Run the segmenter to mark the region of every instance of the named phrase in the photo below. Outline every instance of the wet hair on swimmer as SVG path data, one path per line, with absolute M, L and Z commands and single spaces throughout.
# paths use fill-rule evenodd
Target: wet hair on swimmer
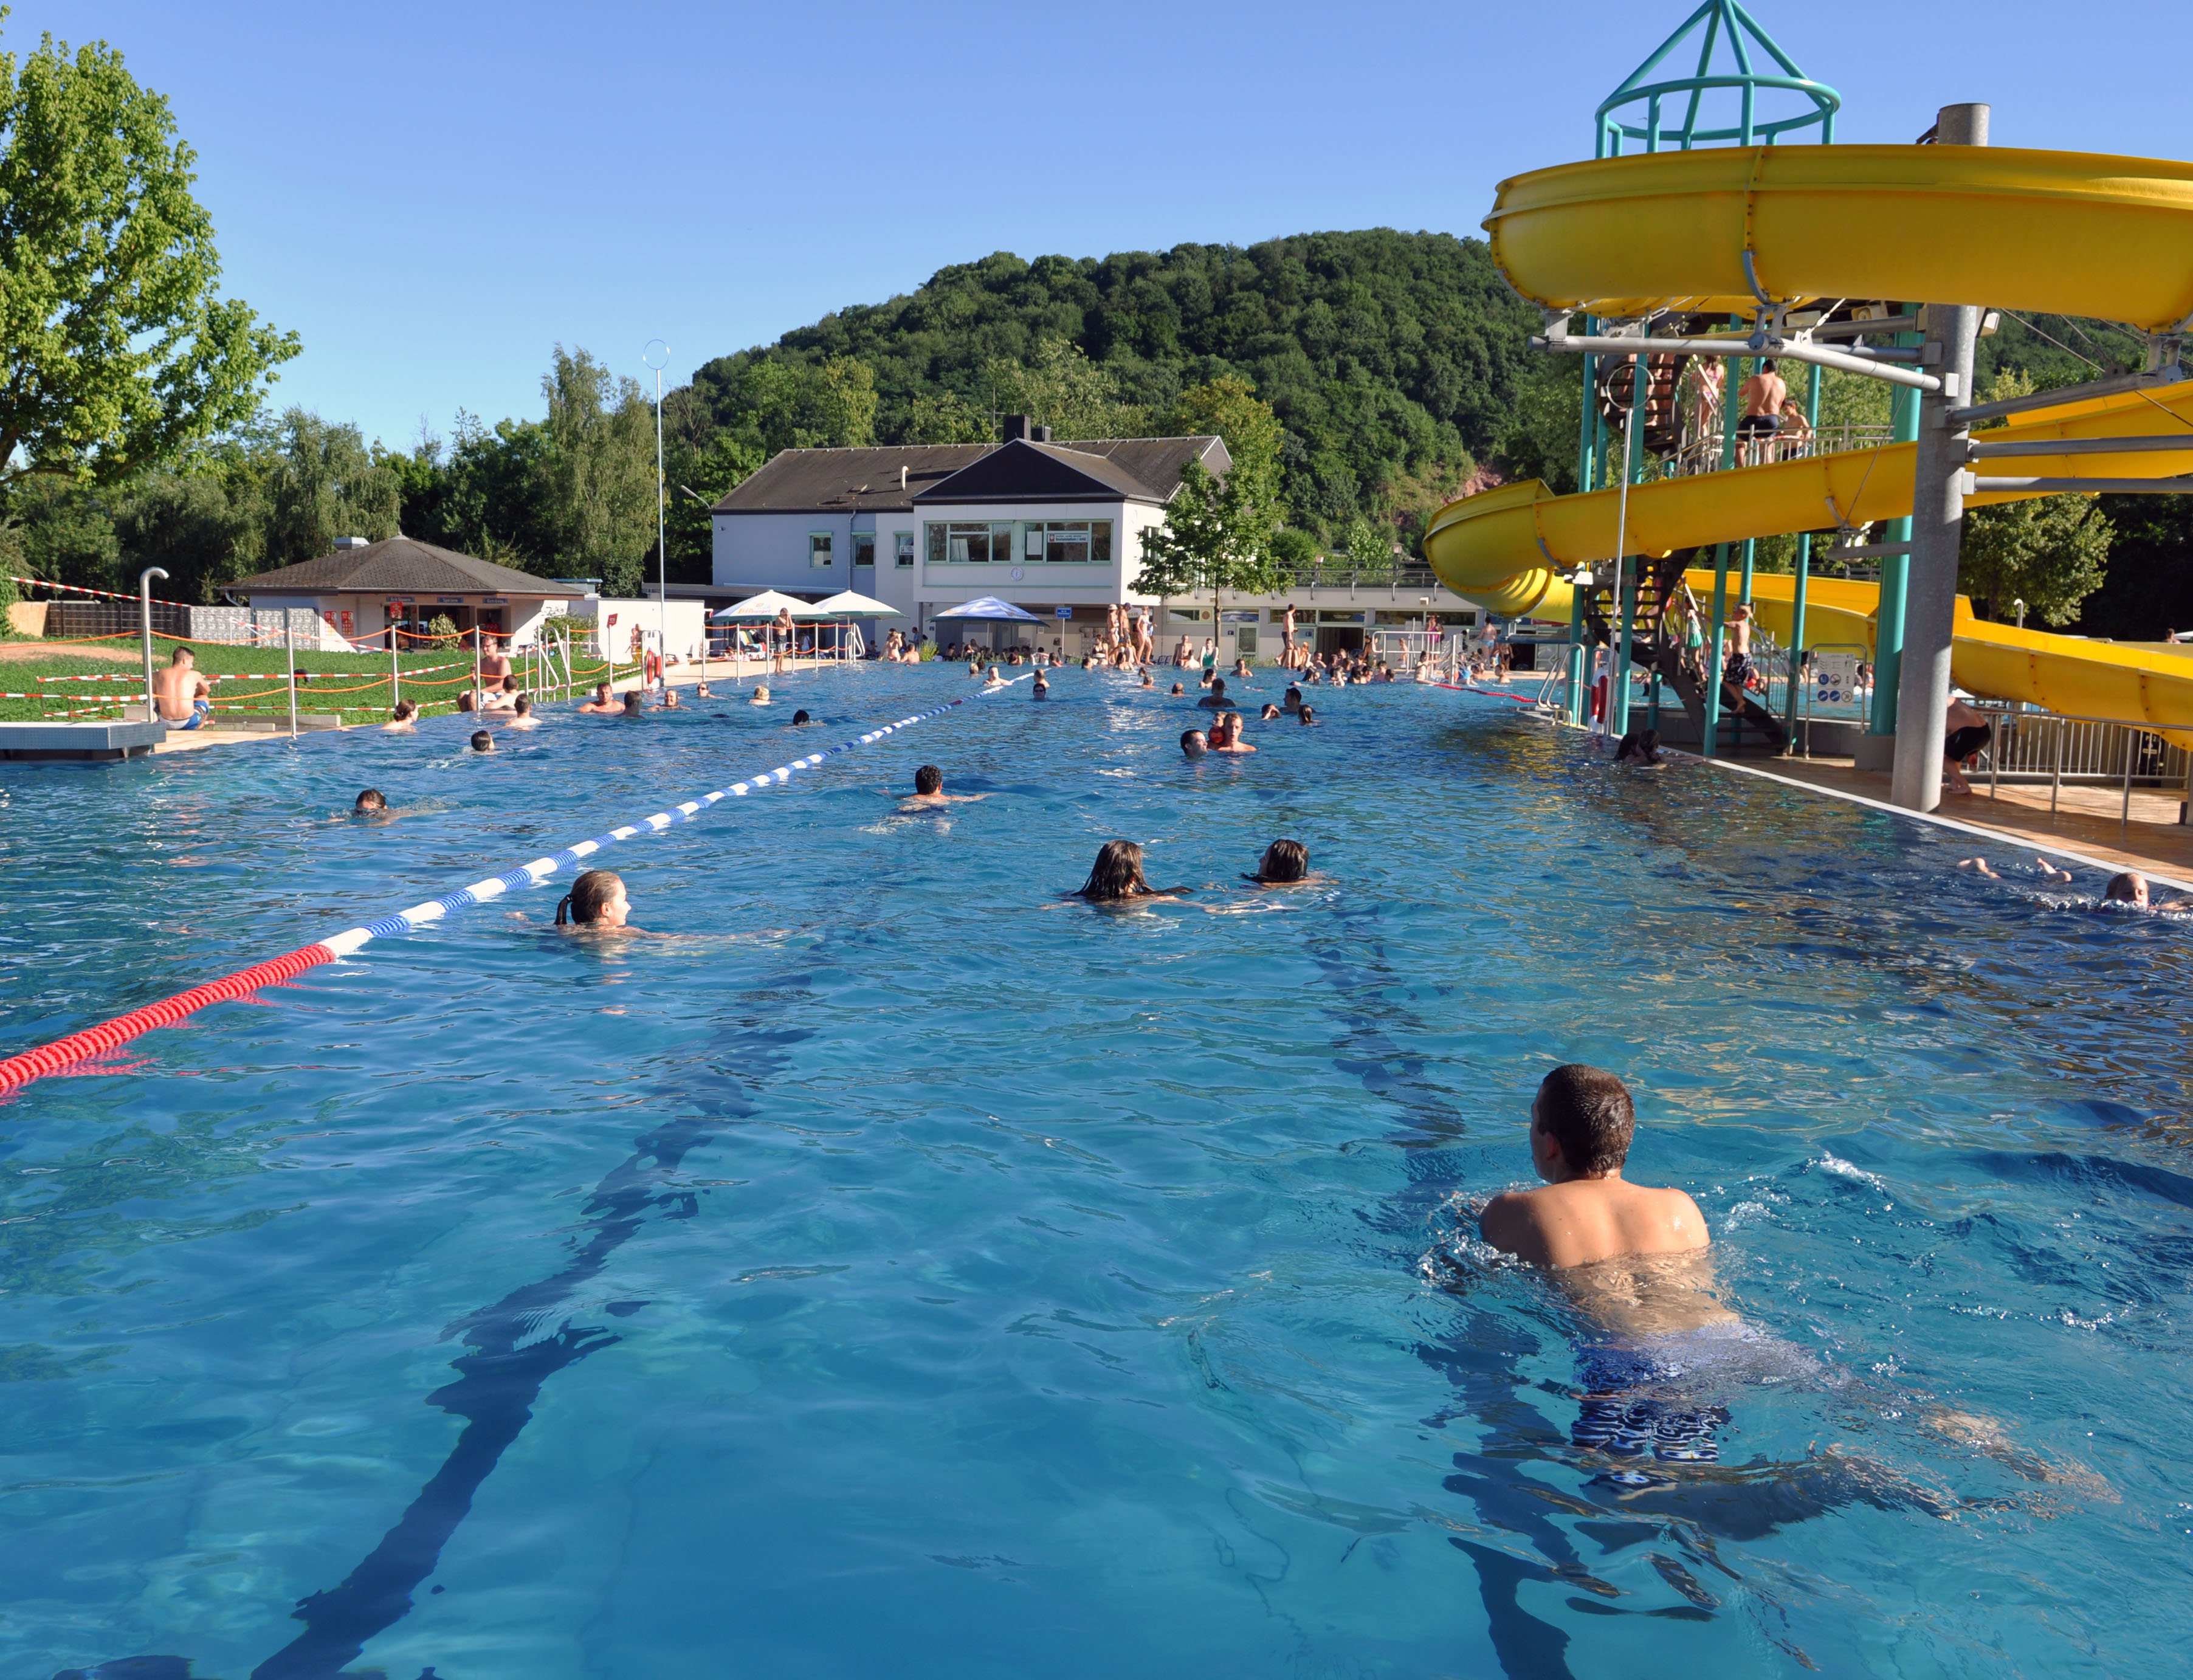
M 358 794 L 353 808 L 358 811 L 378 811 L 386 810 L 386 801 L 384 795 L 377 789 L 367 788 Z
M 594 923 L 625 883 L 616 873 L 604 869 L 587 871 L 575 879 L 570 890 L 558 904 L 555 917 L 556 926 L 564 926 L 569 923 L 584 926 Z
M 1248 879 L 1267 883 L 1286 883 L 1303 880 L 1308 874 L 1308 856 L 1306 846 L 1297 840 L 1280 839 L 1271 843 L 1260 862 L 1257 873 Z
M 485 730 L 475 731 L 471 737 L 471 747 L 477 752 L 488 752 L 493 750 L 494 743 L 491 734 Z
M 2134 872 L 2124 872 L 2113 876 L 2105 887 L 2104 900 L 2135 903 L 2139 903 L 2141 889 L 2145 884 L 2143 877 Z
M 1153 892 L 1143 874 L 1143 849 L 1139 844 L 1122 840 L 1107 842 L 1100 850 L 1087 880 L 1079 891 L 1079 896 L 1091 903 L 1118 902 Z
M 399 701 L 392 709 L 392 721 L 404 721 L 410 720 L 417 714 L 418 708 L 415 703 L 409 701 Z
M 804 708 L 795 710 L 792 721 L 794 725 L 804 725 L 811 721 L 810 715 Z
M 933 765 L 924 765 L 916 769 L 914 784 L 917 794 L 925 795 L 936 794 L 941 790 L 942 781 L 941 768 Z
M 1623 1165 L 1634 1134 L 1635 1114 L 1631 1095 L 1618 1077 L 1605 1070 L 1583 1064 L 1563 1064 L 1554 1069 L 1541 1083 L 1536 1104 L 1537 1122 L 1558 1144 L 1570 1169 L 1589 1177 L 1616 1172 Z

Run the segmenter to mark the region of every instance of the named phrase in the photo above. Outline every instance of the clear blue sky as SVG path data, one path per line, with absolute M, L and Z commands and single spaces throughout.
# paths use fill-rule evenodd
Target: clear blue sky
M 401 446 L 466 408 L 489 418 L 540 413 L 539 379 L 553 344 L 579 345 L 636 376 L 650 337 L 671 343 L 671 376 L 852 304 L 909 290 L 941 267 L 1000 249 L 1079 255 L 1378 225 L 1474 233 L 1503 175 L 1589 155 L 1591 110 L 1687 12 L 1685 4 L 1461 5 L 1400 0 L 1048 3 L 806 4 L 321 4 L 15 0 L 6 43 L 105 37 L 173 105 L 219 231 L 226 288 L 305 341 L 274 393 Z M 1844 95 L 1841 140 L 1910 141 L 1948 101 L 1991 101 L 1995 144 L 2184 156 L 2187 103 L 2176 69 L 2183 1 L 1820 5 L 1760 0 L 1755 13 L 1805 69 Z

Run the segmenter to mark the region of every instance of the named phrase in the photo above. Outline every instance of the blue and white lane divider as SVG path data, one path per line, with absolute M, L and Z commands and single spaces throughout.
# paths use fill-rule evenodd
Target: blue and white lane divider
M 0 1060 L 0 1093 L 60 1070 L 94 1055 L 102 1054 L 153 1028 L 174 1024 L 211 1003 L 241 999 L 259 986 L 282 982 L 305 970 L 353 954 L 373 939 L 415 932 L 460 910 L 493 901 L 513 890 L 528 887 L 622 840 L 690 820 L 716 803 L 787 783 L 794 775 L 989 694 L 999 693 L 1023 679 L 1014 679 L 872 730 L 858 737 L 692 800 L 470 886 L 262 962 L 35 1049 Z

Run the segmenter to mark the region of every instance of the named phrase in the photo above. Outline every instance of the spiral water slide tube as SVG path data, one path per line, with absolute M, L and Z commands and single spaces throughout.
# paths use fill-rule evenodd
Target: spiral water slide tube
M 2168 333 L 2193 318 L 2193 164 L 2114 156 L 1949 146 L 1803 145 L 1647 153 L 1555 167 L 1503 181 L 1485 226 L 1502 272 L 1521 294 L 1543 306 L 1622 320 L 1661 308 L 1749 316 L 1759 309 L 1745 267 L 1772 299 L 1914 299 L 2098 318 Z M 1904 517 L 1912 513 L 1915 446 L 1906 443 L 1632 485 L 1623 514 L 1618 488 L 1558 497 L 1534 479 L 1450 502 L 1429 526 L 1423 550 L 1443 582 L 1497 615 L 1568 618 L 1571 571 L 1617 553 L 1646 553 Z M 2193 659 L 1977 621 L 1961 597 L 1951 655 L 1955 681 L 1976 693 L 2075 713 L 2193 729 Z M 2009 470 L 2041 478 L 2158 479 L 2193 473 L 2193 379 L 2025 412 L 1984 436 L 1989 444 L 2185 435 L 2187 448 L 2024 456 Z M 1808 587 L 1808 643 L 1871 642 L 1875 586 L 1816 578 Z M 1791 579 L 1755 576 L 1754 598 L 1768 628 L 1788 635 Z M 1969 496 L 1967 506 L 2020 499 L 2014 491 Z

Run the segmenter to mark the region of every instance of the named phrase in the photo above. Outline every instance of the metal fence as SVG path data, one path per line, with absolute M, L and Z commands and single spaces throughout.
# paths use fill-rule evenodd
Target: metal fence
M 2168 741 L 2161 731 L 2132 721 L 2031 711 L 2007 703 L 1973 707 L 1993 728 L 1993 735 L 1978 756 L 1978 773 L 1993 788 L 2002 784 L 2050 785 L 2052 812 L 2058 809 L 2064 785 L 2116 787 L 2121 790 L 2121 827 L 2128 823 L 2133 789 L 2193 789 L 2193 753 Z

